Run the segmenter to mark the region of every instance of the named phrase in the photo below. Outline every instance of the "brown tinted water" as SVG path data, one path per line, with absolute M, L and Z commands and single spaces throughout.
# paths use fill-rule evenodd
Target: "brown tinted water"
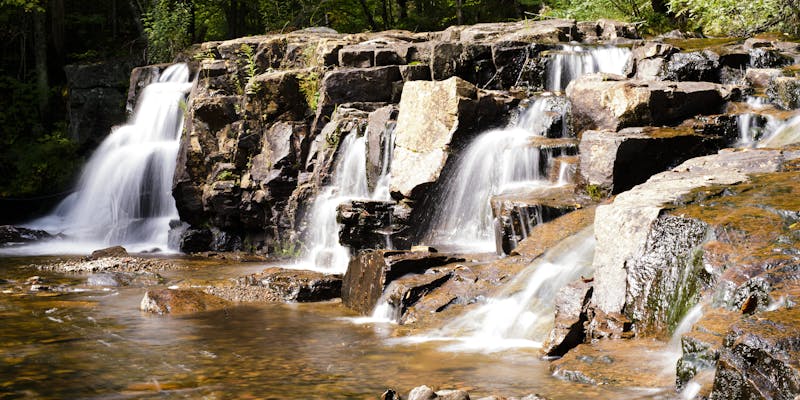
M 19 292 L 12 289 L 31 276 L 40 275 L 52 282 L 80 286 L 86 276 L 47 275 L 19 266 L 40 261 L 29 258 L 7 258 L 0 261 L 0 300 L 0 399 L 25 398 L 48 399 L 78 398 L 91 399 L 173 398 L 210 399 L 376 399 L 388 387 L 404 393 L 423 383 L 436 388 L 459 388 L 469 390 L 473 399 L 494 393 L 506 396 L 538 393 L 553 399 L 640 398 L 653 392 L 630 389 L 583 385 L 560 381 L 550 375 L 548 365 L 533 349 L 491 354 L 440 352 L 441 343 L 388 344 L 394 328 L 383 325 L 357 325 L 346 319 L 354 315 L 338 303 L 241 305 L 224 310 L 183 316 L 157 316 L 137 311 L 145 288 L 92 289 L 80 292 Z M 212 266 L 214 262 L 195 262 L 188 270 L 169 273 L 172 281 L 191 276 L 232 276 L 262 268 L 254 265 Z

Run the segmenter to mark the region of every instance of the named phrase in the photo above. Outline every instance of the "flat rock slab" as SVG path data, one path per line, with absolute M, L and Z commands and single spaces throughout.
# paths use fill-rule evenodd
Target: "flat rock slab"
M 206 292 L 231 301 L 240 302 L 312 302 L 325 301 L 340 297 L 342 281 L 341 275 L 324 274 L 320 272 L 272 267 L 259 273 L 243 276 L 230 281 L 213 283 L 205 288 Z
M 611 130 L 590 130 L 583 133 L 580 145 L 580 173 L 587 183 L 606 193 L 620 193 L 646 181 L 649 177 L 670 167 L 693 157 L 705 155 L 715 152 L 724 147 L 727 141 L 724 137 L 705 134 L 689 127 L 669 128 L 626 128 L 618 132 Z
M 61 261 L 45 264 L 30 265 L 30 267 L 44 271 L 48 271 L 60 273 L 88 273 L 111 272 L 153 272 L 175 270 L 185 268 L 166 260 L 140 258 L 138 257 L 106 257 L 101 259 L 91 260 L 80 259 Z
M 665 343 L 657 341 L 644 339 L 646 340 L 606 340 L 591 344 L 583 344 L 570 351 L 562 358 L 551 363 L 550 369 L 556 377 L 574 382 L 597 385 L 610 385 L 628 387 L 655 388 L 674 387 L 674 366 L 665 361 L 670 358 L 665 356 Z
M 627 80 L 620 76 L 604 74 L 590 74 L 577 79 L 568 86 L 566 92 L 572 104 L 573 127 L 577 133 L 592 129 L 607 129 L 615 131 L 627 127 L 673 125 L 695 115 L 720 113 L 726 101 L 738 97 L 740 91 L 737 87 L 704 82 L 682 82 Z

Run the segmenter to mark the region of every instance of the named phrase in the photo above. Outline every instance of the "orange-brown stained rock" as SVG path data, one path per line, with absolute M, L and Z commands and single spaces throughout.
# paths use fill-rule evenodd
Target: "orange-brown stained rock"
M 143 311 L 160 314 L 186 314 L 204 311 L 214 310 L 224 308 L 231 303 L 218 297 L 203 292 L 198 290 L 186 289 L 157 289 L 146 291 L 139 308 Z
M 609 340 L 599 341 L 593 344 L 583 344 L 570 351 L 562 358 L 551 363 L 551 369 L 556 377 L 567 380 L 590 384 L 650 388 L 662 388 L 674 386 L 674 365 L 670 365 L 669 358 L 664 351 L 666 347 L 664 343 L 656 340 L 640 339 L 638 340 Z
M 541 256 L 545 251 L 566 238 L 579 232 L 584 228 L 592 224 L 594 220 L 596 206 L 588 206 L 574 211 L 558 218 L 548 223 L 535 226 L 531 231 L 529 237 L 522 241 L 517 248 L 512 251 L 511 255 L 519 255 L 532 259 Z

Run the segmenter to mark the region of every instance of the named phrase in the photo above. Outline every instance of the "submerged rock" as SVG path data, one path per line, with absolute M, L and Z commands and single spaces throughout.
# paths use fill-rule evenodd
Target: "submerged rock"
M 210 295 L 198 290 L 184 289 L 161 289 L 159 290 L 148 290 L 145 294 L 141 302 L 139 307 L 141 311 L 159 314 L 187 314 L 224 308 L 229 306 L 229 302 L 218 297 Z

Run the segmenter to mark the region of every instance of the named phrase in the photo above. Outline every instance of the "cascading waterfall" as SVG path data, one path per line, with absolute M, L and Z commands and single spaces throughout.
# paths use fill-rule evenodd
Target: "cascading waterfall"
M 413 338 L 409 341 L 440 340 L 457 341 L 445 349 L 459 351 L 497 351 L 518 347 L 541 347 L 542 342 L 554 324 L 554 299 L 558 291 L 569 283 L 582 277 L 592 275 L 592 266 L 595 244 L 593 227 L 588 227 L 579 233 L 562 241 L 532 263 L 510 283 L 505 288 L 498 296 L 488 299 L 485 304 L 459 317 L 429 336 Z
M 737 122 L 739 129 L 739 140 L 738 145 L 742 147 L 750 147 L 755 145 L 763 130 L 773 130 L 775 122 L 773 118 L 767 117 L 767 127 L 762 126 L 756 114 L 752 112 L 737 115 Z M 767 103 L 763 97 L 748 96 L 746 102 L 751 110 L 758 110 L 766 107 Z
M 452 244 L 490 252 L 497 248 L 494 233 L 494 224 L 489 201 L 492 196 L 513 188 L 532 188 L 552 185 L 544 179 L 548 176 L 540 167 L 549 165 L 549 160 L 541 160 L 547 153 L 531 143 L 533 138 L 542 137 L 552 121 L 546 95 L 538 99 L 525 111 L 519 122 L 508 128 L 488 131 L 477 138 L 468 147 L 456 168 L 457 172 L 444 191 L 442 204 L 449 205 L 435 211 L 432 228 L 427 238 L 429 242 L 439 244 Z M 562 46 L 562 50 L 552 55 L 547 72 L 548 90 L 563 90 L 570 81 L 584 74 L 596 72 L 622 73 L 630 57 L 630 50 L 626 48 L 571 46 Z M 568 137 L 567 125 L 563 124 L 562 137 Z
M 378 180 L 374 191 L 370 193 L 367 180 L 367 148 L 366 135 L 359 136 L 357 131 L 349 132 L 342 140 L 331 184 L 323 188 L 314 201 L 310 211 L 308 239 L 309 250 L 304 260 L 300 261 L 296 267 L 332 273 L 345 273 L 350 257 L 350 250 L 339 243 L 339 225 L 336 219 L 338 206 L 346 201 L 355 200 L 389 200 L 389 164 L 391 160 L 391 152 L 394 142 L 393 125 L 384 130 L 382 140 L 384 144 L 382 173 Z
M 611 46 L 593 47 L 588 47 L 576 45 L 562 45 L 560 49 L 552 55 L 548 62 L 545 89 L 551 91 L 563 91 L 571 81 L 585 74 L 601 72 L 605 73 L 622 74 L 631 54 L 631 49 Z
M 177 64 L 167 68 L 156 82 L 145 87 L 133 115 L 127 124 L 115 128 L 97 149 L 84 168 L 75 192 L 63 201 L 51 215 L 30 223 L 30 227 L 66 234 L 70 243 L 64 251 L 86 251 L 79 245 L 75 246 L 75 242 L 83 242 L 95 247 L 97 243 L 126 245 L 130 249 L 166 248 L 170 220 L 179 217 L 171 192 L 172 181 L 183 123 L 182 103 L 191 88 L 189 67 L 185 64 Z
M 511 187 L 526 186 L 530 187 L 547 185 L 545 172 L 540 169 L 542 162 L 540 148 L 531 145 L 532 138 L 544 136 L 546 128 L 546 117 L 547 97 L 539 99 L 525 111 L 518 122 L 512 126 L 504 129 L 491 130 L 481 135 L 467 148 L 463 157 L 459 162 L 456 174 L 444 191 L 444 201 L 440 203 L 449 207 L 440 207 L 435 211 L 433 228 L 429 236 L 429 241 L 433 243 L 459 244 L 466 247 L 489 251 L 495 249 L 494 226 L 489 198 Z

